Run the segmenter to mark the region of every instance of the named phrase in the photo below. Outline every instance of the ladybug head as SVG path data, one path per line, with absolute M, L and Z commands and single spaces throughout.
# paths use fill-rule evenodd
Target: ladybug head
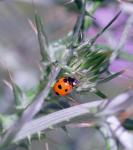
M 77 79 L 70 77 L 67 78 L 68 81 L 73 87 L 77 85 L 79 82 Z

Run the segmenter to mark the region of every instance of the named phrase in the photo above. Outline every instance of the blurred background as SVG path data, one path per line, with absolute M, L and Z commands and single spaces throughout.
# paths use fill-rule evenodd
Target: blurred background
M 33 6 L 31 0 L 1 0 L 0 3 L 0 112 L 4 114 L 8 114 L 12 112 L 13 98 L 12 92 L 6 81 L 10 81 L 9 72 L 10 72 L 14 81 L 25 91 L 31 88 L 37 84 L 40 77 L 40 71 L 38 65 L 41 58 L 39 48 L 38 41 L 35 33 L 32 29 L 29 20 L 34 21 Z M 92 25 L 86 32 L 86 38 L 92 37 L 113 18 L 120 8 L 122 11 L 122 13 L 117 21 L 111 27 L 97 42 L 98 43 L 108 45 L 112 48 L 115 48 L 118 44 L 120 40 L 123 29 L 129 16 L 133 14 L 133 4 L 131 1 L 125 2 L 127 1 L 114 0 L 110 1 L 106 0 L 101 0 L 101 3 L 94 13 L 93 15 L 96 19 L 95 18 Z M 35 6 L 43 20 L 46 33 L 50 42 L 52 42 L 60 38 L 62 38 L 70 31 L 71 31 L 75 23 L 78 13 L 75 5 L 67 0 L 34 0 Z M 68 136 L 62 129 L 57 129 L 47 134 L 47 141 L 49 144 L 49 150 L 105 150 L 105 144 L 104 140 L 98 130 L 94 129 L 85 128 L 81 129 L 70 128 L 68 129 L 69 133 Z M 116 95 L 133 87 L 133 27 L 132 27 L 129 34 L 126 42 L 123 49 L 121 51 L 121 55 L 124 59 L 119 58 L 110 66 L 110 70 L 114 73 L 123 69 L 126 70 L 124 74 L 117 78 L 99 87 L 109 98 L 116 96 Z M 47 145 L 44 141 L 40 142 L 36 141 L 32 142 L 31 150 L 42 150 L 46 149 Z M 90 93 L 89 98 L 90 100 L 94 99 L 98 99 L 100 98 Z M 85 97 L 79 95 L 80 99 L 84 99 L 87 103 L 88 99 L 88 95 Z

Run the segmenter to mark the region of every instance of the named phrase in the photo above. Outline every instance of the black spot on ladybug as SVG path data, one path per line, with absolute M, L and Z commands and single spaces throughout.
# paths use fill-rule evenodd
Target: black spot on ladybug
M 66 78 L 62 81 L 67 82 L 67 79 Z
M 65 89 L 65 92 L 69 91 L 67 90 L 69 89 Z
M 58 95 L 60 94 L 58 92 L 54 92 Z
M 60 85 L 57 86 L 59 87 L 57 88 L 62 89 L 62 86 Z

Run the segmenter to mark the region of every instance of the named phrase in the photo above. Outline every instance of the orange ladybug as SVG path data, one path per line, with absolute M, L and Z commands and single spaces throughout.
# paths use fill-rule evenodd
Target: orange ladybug
M 62 96 L 64 96 L 71 92 L 73 88 L 74 87 L 78 84 L 78 80 L 74 79 L 76 78 L 68 77 L 63 77 L 61 78 L 55 82 L 54 87 L 53 85 L 53 90 L 55 93 L 56 94 Z

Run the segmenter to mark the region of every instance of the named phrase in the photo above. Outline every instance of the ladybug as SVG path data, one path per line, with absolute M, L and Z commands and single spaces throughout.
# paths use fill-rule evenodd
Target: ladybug
M 53 85 L 53 90 L 55 93 L 56 94 L 62 96 L 64 96 L 71 92 L 74 87 L 78 84 L 78 80 L 74 78 L 70 77 L 63 77 L 61 78 L 55 82 L 54 87 Z

